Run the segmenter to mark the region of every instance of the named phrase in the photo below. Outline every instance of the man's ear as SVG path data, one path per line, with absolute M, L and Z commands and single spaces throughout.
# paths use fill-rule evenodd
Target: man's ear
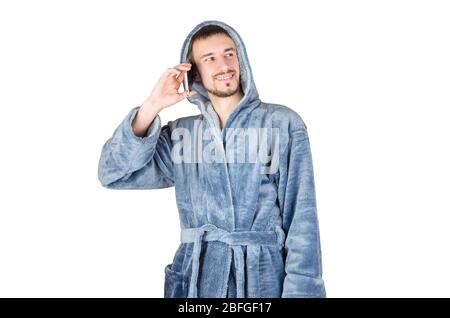
M 197 70 L 196 69 L 193 80 L 195 82 L 201 82 L 201 78 Z
M 192 78 L 193 82 L 201 82 L 201 78 L 198 70 L 195 64 L 194 65 L 193 63 L 191 72 L 193 77 Z

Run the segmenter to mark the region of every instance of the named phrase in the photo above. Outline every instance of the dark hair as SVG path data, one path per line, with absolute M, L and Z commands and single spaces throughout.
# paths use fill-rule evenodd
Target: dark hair
M 187 57 L 188 61 L 194 65 L 195 63 L 193 59 L 192 52 L 193 43 L 197 40 L 207 38 L 213 35 L 220 34 L 224 34 L 231 38 L 227 31 L 221 27 L 216 25 L 207 25 L 196 32 L 193 36 L 190 42 L 188 50 Z

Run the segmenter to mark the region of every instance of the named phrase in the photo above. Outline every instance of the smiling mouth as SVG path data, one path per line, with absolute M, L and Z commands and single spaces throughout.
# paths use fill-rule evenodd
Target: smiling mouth
M 216 80 L 221 81 L 227 81 L 233 78 L 234 77 L 234 73 L 226 73 L 226 74 L 215 77 Z

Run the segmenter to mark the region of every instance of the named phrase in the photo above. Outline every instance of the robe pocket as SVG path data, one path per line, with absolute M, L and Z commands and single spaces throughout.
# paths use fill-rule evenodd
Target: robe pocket
M 172 270 L 172 264 L 170 264 L 165 267 L 164 298 L 187 298 L 188 294 L 188 280 L 187 276 L 180 272 Z

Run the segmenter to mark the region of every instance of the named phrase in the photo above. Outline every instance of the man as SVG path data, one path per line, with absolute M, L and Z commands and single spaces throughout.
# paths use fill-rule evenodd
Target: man
M 322 275 L 320 239 L 317 217 L 312 160 L 306 126 L 298 114 L 286 106 L 264 103 L 259 99 L 244 44 L 236 31 L 226 24 L 218 21 L 204 21 L 191 30 L 183 45 L 180 64 L 166 70 L 144 103 L 139 107 L 133 108 L 103 147 L 99 165 L 98 177 L 104 187 L 115 189 L 154 189 L 175 186 L 181 225 L 181 243 L 172 262 L 165 269 L 164 297 L 326 297 Z M 235 142 L 235 137 L 247 132 L 251 146 L 261 141 L 262 132 L 277 133 L 270 146 L 271 154 L 269 161 L 249 161 L 248 150 L 244 155 L 245 161 L 230 160 L 235 151 L 242 151 L 243 142 Z M 159 112 L 185 98 L 198 106 L 202 114 L 176 119 L 161 127 Z M 190 76 L 191 90 L 178 93 L 186 71 Z M 262 141 L 255 149 L 264 149 Z

